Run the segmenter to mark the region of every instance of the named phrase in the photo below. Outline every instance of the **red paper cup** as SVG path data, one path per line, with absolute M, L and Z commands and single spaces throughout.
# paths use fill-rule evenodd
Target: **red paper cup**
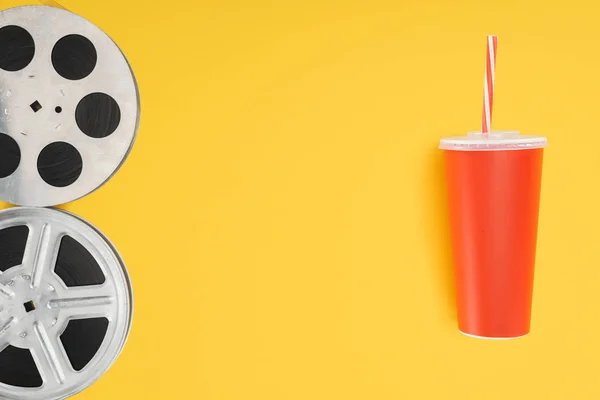
M 457 304 L 459 330 L 466 335 L 490 339 L 507 339 L 520 337 L 529 333 L 532 299 L 543 152 L 543 148 L 547 146 L 547 138 L 520 135 L 516 132 L 494 132 L 489 134 L 471 133 L 466 136 L 441 139 L 440 148 L 444 150 Z

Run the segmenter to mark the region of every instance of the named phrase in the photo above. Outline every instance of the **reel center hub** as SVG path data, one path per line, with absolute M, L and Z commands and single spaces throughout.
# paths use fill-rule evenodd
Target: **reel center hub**
M 33 287 L 30 275 L 22 272 L 22 268 L 17 268 L 13 271 L 9 270 L 6 274 L 0 275 L 0 283 L 3 294 L 0 309 L 0 320 L 10 322 L 10 328 L 19 333 L 12 344 L 23 349 L 31 346 L 31 340 L 35 340 L 34 330 L 35 324 L 41 324 L 50 329 L 56 326 L 60 316 L 60 309 L 52 307 L 52 301 L 59 297 L 54 286 L 43 282 L 37 287 Z

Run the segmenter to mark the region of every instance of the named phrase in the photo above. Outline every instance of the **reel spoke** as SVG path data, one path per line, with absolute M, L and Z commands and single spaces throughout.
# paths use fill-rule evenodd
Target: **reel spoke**
M 46 329 L 41 323 L 37 322 L 33 326 L 37 341 L 32 350 L 34 356 L 38 362 L 38 367 L 45 383 L 52 377 L 54 382 L 60 385 L 65 384 L 66 376 L 69 370 L 65 357 L 59 351 L 58 341 L 50 337 Z
M 72 288 L 66 291 L 66 296 L 50 300 L 48 304 L 49 308 L 53 309 L 64 310 L 66 315 L 73 317 L 88 315 L 111 315 L 114 307 L 112 307 L 115 301 L 112 291 L 105 285 L 98 287 L 84 287 Z
M 54 228 L 47 223 L 36 224 L 31 227 L 23 259 L 23 264 L 31 267 L 31 287 L 36 289 L 40 285 L 43 275 L 47 273 L 51 270 L 55 252 L 53 250 L 56 246 L 59 239 L 60 233 Z
M 13 326 L 17 323 L 17 322 L 16 318 L 12 317 L 0 324 L 0 353 L 9 344 L 8 340 L 5 337 Z
M 13 298 L 15 294 L 14 293 L 9 287 L 0 283 L 0 295 L 1 295 L 6 298 L 9 299 Z

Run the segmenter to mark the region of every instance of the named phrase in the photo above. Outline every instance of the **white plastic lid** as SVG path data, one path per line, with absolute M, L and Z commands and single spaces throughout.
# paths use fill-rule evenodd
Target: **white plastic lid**
M 471 132 L 464 136 L 459 136 L 440 139 L 439 149 L 462 151 L 485 151 L 508 150 L 519 150 L 543 148 L 547 147 L 547 138 L 541 136 L 521 135 L 516 131 L 494 131 L 487 134 L 479 132 Z

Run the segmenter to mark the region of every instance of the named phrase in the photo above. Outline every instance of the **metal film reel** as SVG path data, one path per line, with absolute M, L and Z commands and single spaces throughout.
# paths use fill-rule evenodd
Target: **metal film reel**
M 124 162 L 133 145 L 139 123 L 139 95 L 135 78 L 128 62 L 118 46 L 102 30 L 83 18 L 63 9 L 45 6 L 25 6 L 0 11 L 0 199 L 14 204 L 28 206 L 49 206 L 70 202 L 88 194 L 101 186 L 112 177 Z
M 50 400 L 63 399 L 84 390 L 100 377 L 115 361 L 125 344 L 131 325 L 133 309 L 132 291 L 127 271 L 121 258 L 106 237 L 90 224 L 75 216 L 60 210 L 45 208 L 11 208 L 0 212 L 0 399 Z

